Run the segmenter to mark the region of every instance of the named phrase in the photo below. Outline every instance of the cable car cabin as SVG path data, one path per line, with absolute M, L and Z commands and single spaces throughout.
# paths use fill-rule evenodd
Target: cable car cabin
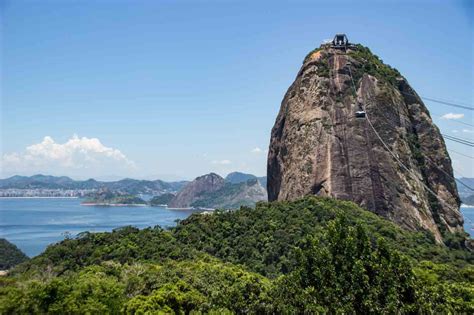
M 336 34 L 332 42 L 332 46 L 333 48 L 344 49 L 349 45 L 349 42 L 347 36 L 344 34 Z
M 358 118 L 365 118 L 366 116 L 366 112 L 362 110 L 357 111 L 355 113 L 355 117 Z

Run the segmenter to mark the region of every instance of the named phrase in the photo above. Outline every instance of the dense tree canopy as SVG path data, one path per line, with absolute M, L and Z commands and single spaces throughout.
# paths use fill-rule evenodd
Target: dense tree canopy
M 349 313 L 372 314 L 449 312 L 454 313 L 474 313 L 474 281 L 473 254 L 464 248 L 459 240 L 462 236 L 452 236 L 451 247 L 437 245 L 429 233 L 404 231 L 391 223 L 350 203 L 323 198 L 309 197 L 292 202 L 259 203 L 255 209 L 245 207 L 235 211 L 218 211 L 212 214 L 196 214 L 179 223 L 176 228 L 165 230 L 158 227 L 139 230 L 132 227 L 121 228 L 109 233 L 84 233 L 75 239 L 70 239 L 49 247 L 43 254 L 15 268 L 8 277 L 0 278 L 0 313 L 127 313 L 131 314 L 160 313 L 188 314 L 192 311 L 219 314 L 246 313 Z
M 0 238 L 0 270 L 5 270 L 9 269 L 14 266 L 29 259 L 17 246 L 7 241 L 6 239 Z

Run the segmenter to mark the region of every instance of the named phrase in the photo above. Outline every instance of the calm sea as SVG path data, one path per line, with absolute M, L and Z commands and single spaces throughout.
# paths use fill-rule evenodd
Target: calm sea
M 194 212 L 190 210 L 170 210 L 158 207 L 100 207 L 80 206 L 80 199 L 38 198 L 0 198 L 0 238 L 5 238 L 15 244 L 29 256 L 39 255 L 49 244 L 62 240 L 67 233 L 74 235 L 84 231 L 97 232 L 108 231 L 121 226 L 131 225 L 141 228 L 158 225 L 165 227 L 175 226 L 175 219 L 184 219 Z M 461 208 L 465 218 L 465 230 L 473 236 L 474 232 L 474 208 Z
M 67 233 L 74 235 L 84 231 L 97 232 L 108 231 L 121 226 L 131 225 L 141 228 L 158 225 L 165 227 L 175 226 L 175 219 L 185 219 L 194 211 L 190 210 L 170 210 L 159 207 L 104 207 L 80 206 L 81 199 L 44 198 L 0 198 L 0 238 L 4 238 L 16 245 L 30 257 L 40 254 L 48 245 L 63 239 Z

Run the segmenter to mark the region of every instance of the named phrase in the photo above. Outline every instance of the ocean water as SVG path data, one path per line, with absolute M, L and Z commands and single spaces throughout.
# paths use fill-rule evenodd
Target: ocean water
M 73 236 L 85 231 L 95 232 L 110 231 L 115 228 L 123 226 L 130 225 L 140 228 L 158 225 L 165 227 L 170 227 L 176 224 L 175 219 L 184 219 L 196 211 L 190 210 L 171 210 L 159 207 L 104 207 L 80 206 L 81 199 L 41 198 L 0 198 L 0 238 L 5 238 L 16 245 L 30 257 L 36 256 L 45 250 L 47 246 L 63 239 L 67 233 Z M 465 229 L 472 237 L 474 233 L 474 207 L 461 207 L 465 220 Z
M 464 227 L 465 231 L 469 234 L 471 238 L 474 238 L 474 206 L 464 206 L 460 208 L 464 218 Z
M 187 218 L 194 210 L 170 210 L 160 207 L 106 207 L 80 206 L 81 199 L 53 198 L 0 198 L 0 238 L 4 238 L 18 246 L 26 254 L 31 257 L 38 255 L 50 244 L 60 241 L 68 234 L 73 236 L 85 231 L 96 232 L 110 231 L 118 227 L 130 225 L 142 228 L 158 225 L 165 227 L 170 227 L 176 224 L 175 220 Z

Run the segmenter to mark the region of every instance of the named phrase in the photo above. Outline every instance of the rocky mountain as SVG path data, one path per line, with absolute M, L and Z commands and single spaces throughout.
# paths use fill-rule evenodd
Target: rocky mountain
M 197 178 L 185 186 L 167 205 L 172 208 L 186 208 L 190 207 L 211 208 L 225 208 L 223 209 L 237 208 L 244 205 L 249 206 L 253 206 L 257 202 L 267 200 L 267 196 L 265 188 L 261 185 L 258 179 L 254 176 L 244 182 L 236 182 L 238 183 L 229 182 L 215 173 L 211 173 Z
M 217 191 L 206 193 L 200 196 L 199 200 L 192 203 L 191 206 L 195 207 L 208 208 L 231 209 L 236 209 L 242 206 L 254 206 L 259 201 L 267 201 L 267 193 L 265 188 L 261 184 L 257 178 L 253 178 L 246 181 L 234 184 L 230 183 L 225 183 L 225 185 Z
M 202 195 L 216 191 L 223 187 L 225 184 L 225 180 L 220 176 L 214 173 L 210 173 L 196 178 L 196 179 L 189 183 L 169 202 L 168 206 L 172 208 L 186 208 L 191 206 L 195 202 L 202 198 Z
M 183 181 L 177 182 L 166 182 L 159 180 L 150 181 L 148 180 L 125 179 L 110 182 L 98 181 L 91 179 L 83 181 L 77 181 L 65 176 L 58 177 L 54 176 L 38 175 L 32 176 L 15 176 L 4 179 L 0 179 L 0 189 L 66 189 L 70 190 L 81 189 L 95 189 L 106 188 L 110 190 L 133 194 L 155 194 L 167 192 L 175 192 L 181 189 L 187 182 Z
M 306 195 L 323 195 L 352 201 L 410 230 L 428 229 L 440 243 L 445 233 L 462 231 L 463 219 L 459 210 L 460 201 L 453 176 L 451 161 L 439 129 L 435 126 L 425 105 L 403 76 L 396 70 L 385 64 L 367 48 L 360 45 L 352 45 L 345 49 L 337 49 L 329 45 L 324 45 L 307 55 L 295 80 L 286 93 L 271 133 L 267 172 L 269 200 L 291 200 Z M 433 194 L 444 200 L 440 202 Z

